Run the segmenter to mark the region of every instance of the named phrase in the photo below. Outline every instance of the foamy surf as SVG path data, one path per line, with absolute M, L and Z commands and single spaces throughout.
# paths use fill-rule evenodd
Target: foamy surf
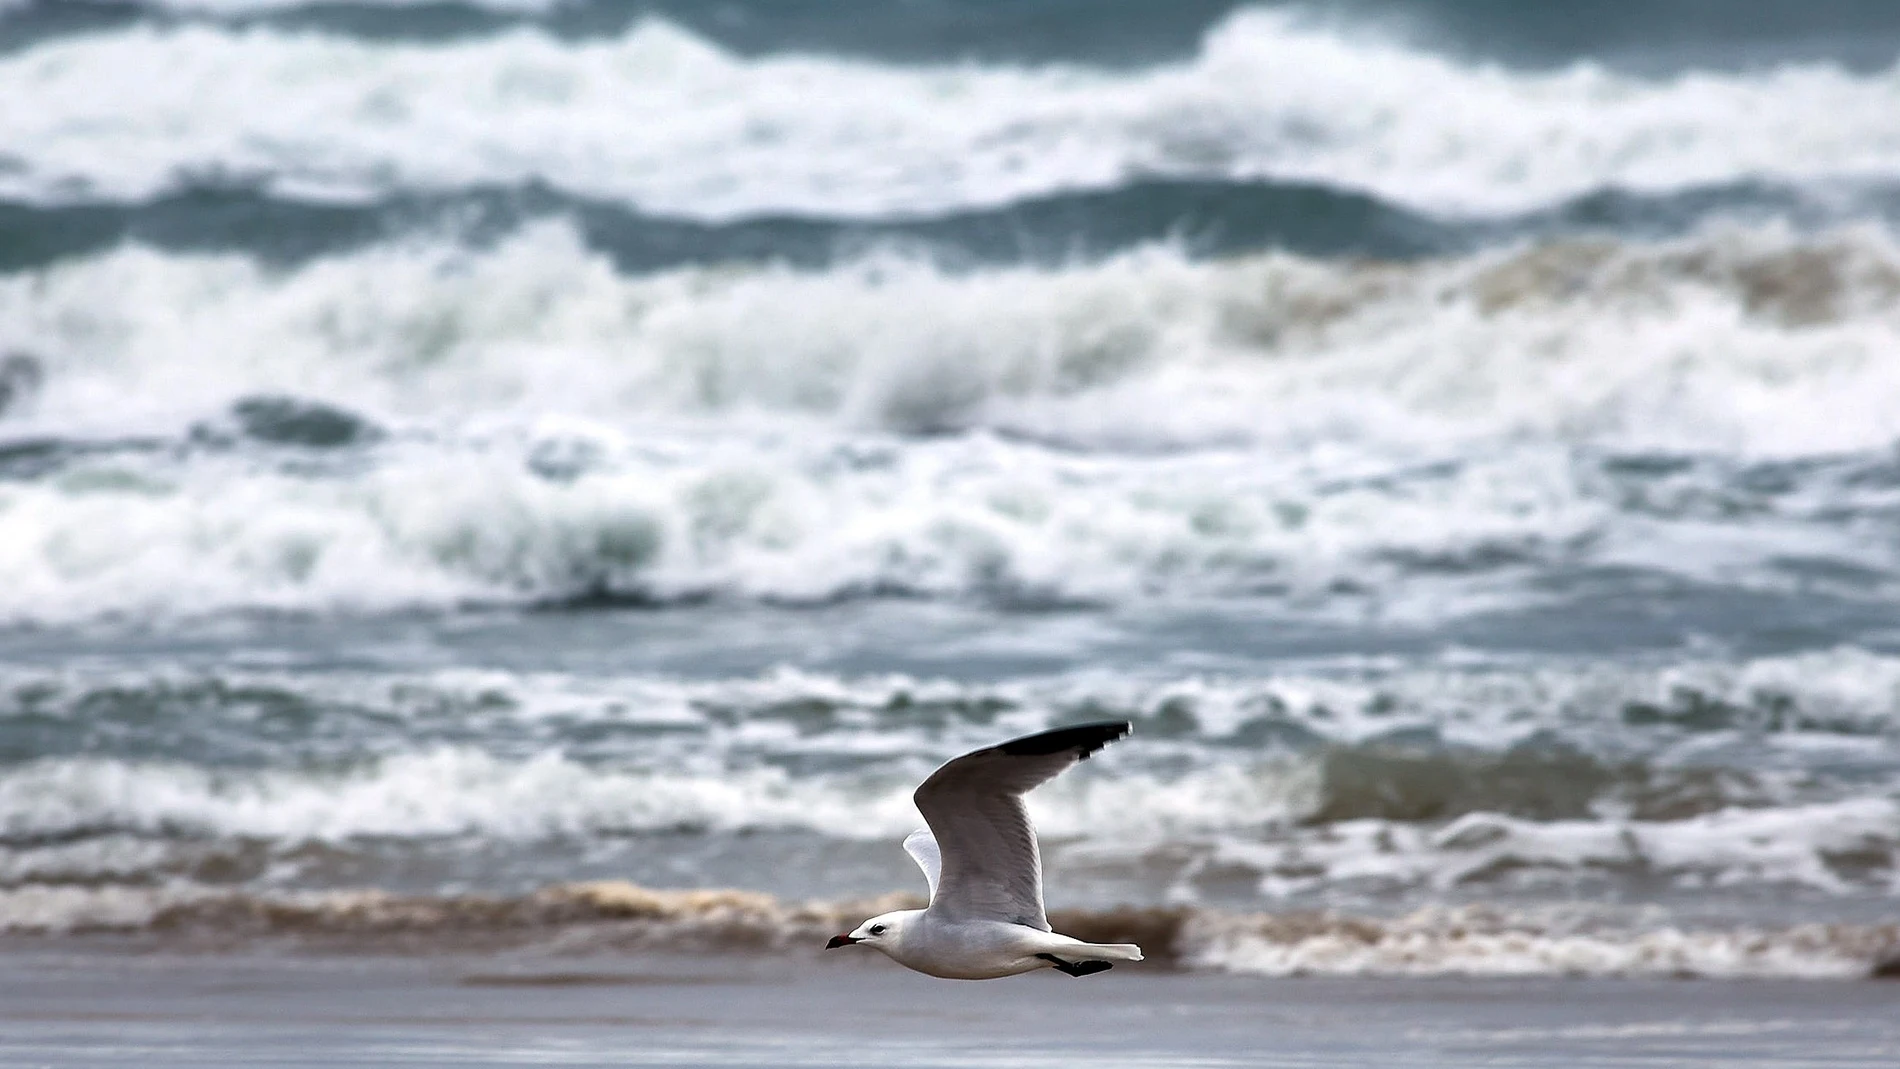
M 43 396 L 13 416 L 15 433 L 177 433 L 243 395 L 290 394 L 346 405 L 369 417 L 450 429 L 479 414 L 478 428 L 541 417 L 654 422 L 774 413 L 813 418 L 840 428 L 930 434 L 988 427 L 1058 444 L 1105 448 L 1384 442 L 1409 447 L 1513 435 L 1620 447 L 1769 455 L 1844 451 L 1884 445 L 1891 390 L 1876 357 L 1892 340 L 1900 257 L 1886 232 L 1862 227 L 1809 236 L 1774 227 L 1720 227 L 1681 241 L 1563 240 L 1400 265 L 1267 254 L 1198 263 L 1167 247 L 1136 250 L 1098 263 L 958 271 L 902 254 L 869 254 L 817 269 L 730 265 L 625 277 L 560 223 L 542 223 L 486 248 L 423 238 L 384 244 L 282 271 L 235 256 L 162 254 L 134 247 L 0 277 L 9 346 L 37 353 L 47 366 Z M 174 375 L 173 353 L 196 352 L 217 375 Z
M 689 774 L 583 766 L 550 753 L 516 763 L 438 750 L 385 760 L 342 775 L 226 771 L 83 759 L 39 762 L 5 774 L 0 791 L 8 806 L 0 873 L 12 882 L 139 881 L 197 871 L 320 882 L 353 870 L 458 867 L 486 855 L 491 875 L 533 873 L 565 856 L 593 870 L 623 865 L 659 871 L 640 851 L 670 840 L 677 852 L 723 855 L 726 863 L 806 849 L 838 852 L 856 866 L 854 879 L 902 875 L 896 856 L 874 850 L 865 835 L 900 836 L 916 824 L 905 785 L 867 774 L 794 777 L 772 768 Z M 1382 764 L 1377 751 L 1209 768 L 1185 775 L 1124 774 L 1114 788 L 1088 783 L 1033 807 L 1052 836 L 1049 867 L 1126 887 L 1162 887 L 1175 897 L 1215 894 L 1308 903 L 1351 894 L 1409 902 L 1436 893 L 1575 891 L 1658 894 L 1803 892 L 1855 902 L 1893 895 L 1892 867 L 1900 856 L 1900 806 L 1874 799 L 1742 807 L 1692 795 L 1698 777 L 1645 773 L 1658 799 L 1692 810 L 1688 815 L 1644 819 L 1609 814 L 1544 820 L 1473 807 L 1459 816 L 1456 788 L 1433 800 L 1433 780 L 1488 772 L 1485 761 L 1392 758 L 1383 763 L 1393 780 L 1382 789 L 1337 771 L 1357 759 Z M 1619 785 L 1615 773 L 1519 757 L 1492 774 L 1553 777 L 1495 806 L 1613 808 Z M 794 855 L 780 862 L 779 882 L 828 884 L 837 877 Z M 1409 793 L 1419 810 L 1405 817 L 1314 819 L 1330 805 L 1336 814 L 1402 804 Z
M 0 279 L 0 309 L 44 380 L 6 415 L 0 505 L 38 534 L 0 545 L 0 620 L 17 623 L 199 615 L 241 609 L 363 611 L 614 598 L 663 604 L 717 597 L 810 604 L 882 593 L 1021 604 L 1122 604 L 1152 596 L 1262 596 L 1303 605 L 1355 604 L 1370 589 L 1389 618 L 1418 620 L 1535 602 L 1520 576 L 1629 568 L 1769 594 L 1816 585 L 1850 596 L 1888 589 L 1897 568 L 1890 541 L 1865 535 L 1891 497 L 1890 418 L 1900 401 L 1882 358 L 1899 333 L 1900 255 L 1883 232 L 1724 228 L 1675 242 L 1561 241 L 1402 265 L 1265 254 L 1208 263 L 1155 247 L 1085 265 L 959 271 L 900 255 L 872 255 L 820 269 L 692 268 L 627 278 L 560 224 L 542 224 L 483 250 L 429 240 L 384 245 L 281 272 L 235 256 L 162 254 L 133 247 Z M 177 353 L 192 352 L 203 374 L 176 374 Z
M 230 950 L 258 944 L 406 952 L 514 948 L 581 954 L 628 950 L 800 954 L 817 949 L 829 934 L 879 912 L 922 905 L 916 896 L 897 894 L 859 900 L 786 902 L 755 892 L 722 889 L 662 890 L 609 881 L 550 886 L 523 896 L 408 896 L 379 891 L 238 894 L 200 890 L 47 888 L 0 890 L 0 931 L 14 937 L 91 934 L 139 938 L 141 943 Z M 1868 976 L 1900 946 L 1900 927 L 1893 924 L 1812 924 L 1781 927 L 1680 927 L 1583 907 L 1526 911 L 1472 905 L 1386 917 L 1330 913 L 1238 914 L 1191 908 L 1055 910 L 1051 923 L 1088 940 L 1140 940 L 1154 967 L 1217 970 L 1261 976 L 1551 976 L 1847 979 Z
M 533 29 L 424 45 L 255 28 L 130 26 L 113 32 L 51 40 L 0 60 L 0 96 L 44 102 L 0 117 L 13 164 L 0 172 L 0 192 L 48 201 L 147 198 L 196 177 L 336 198 L 538 180 L 571 192 L 707 220 L 771 212 L 863 216 L 937 212 L 1159 176 L 1320 182 L 1436 212 L 1513 213 L 1605 189 L 1674 190 L 1746 179 L 1852 183 L 1900 175 L 1900 138 L 1889 119 L 1894 71 L 1856 74 L 1828 64 L 1782 64 L 1757 72 L 1645 78 L 1581 64 L 1549 73 L 1470 64 L 1273 11 L 1234 13 L 1185 61 L 1125 71 L 1068 64 L 895 66 L 871 61 L 793 54 L 741 57 L 664 20 L 645 20 L 614 39 L 566 41 Z
M 481 670 L 434 674 L 10 671 L 0 687 L 0 744 L 37 755 L 0 766 L 0 887 L 161 887 L 208 880 L 238 891 L 391 881 L 524 887 L 573 874 L 729 882 L 749 872 L 761 890 L 792 897 L 862 894 L 912 878 L 893 843 L 917 825 L 909 792 L 938 763 L 986 740 L 1108 714 L 1133 720 L 1145 744 L 1101 760 L 1031 799 L 1052 879 L 1096 888 L 1084 905 L 1146 900 L 1307 908 L 1347 900 L 1407 908 L 1443 898 L 1568 895 L 1669 899 L 1743 911 L 1790 894 L 1822 913 L 1876 909 L 1900 892 L 1900 809 L 1890 797 L 1897 659 L 1848 649 L 1826 654 L 1644 666 L 1449 663 L 1408 668 L 1348 663 L 1266 678 L 1184 679 L 1096 671 L 997 684 L 775 672 L 754 679 L 609 678 Z

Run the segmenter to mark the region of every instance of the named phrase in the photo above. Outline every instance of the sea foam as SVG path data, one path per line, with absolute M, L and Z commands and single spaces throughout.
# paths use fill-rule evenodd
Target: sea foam
M 9 420 L 15 431 L 65 435 L 175 434 L 244 396 L 290 394 L 342 404 L 376 420 L 455 431 L 559 417 L 653 427 L 712 417 L 815 419 L 838 429 L 924 434 L 986 428 L 1058 445 L 1144 450 L 1260 443 L 1424 446 L 1523 436 L 1631 450 L 1718 451 L 1747 457 L 1847 451 L 1886 445 L 1894 396 L 1878 355 L 1893 343 L 1900 254 L 1887 234 L 1871 227 L 1808 237 L 1768 228 L 1719 228 L 1676 242 L 1570 239 L 1408 264 L 1319 260 L 1274 253 L 1201 263 L 1166 247 L 1137 250 L 1093 264 L 958 271 L 897 253 L 872 253 L 820 269 L 730 265 L 625 277 L 561 223 L 540 223 L 486 249 L 418 237 L 280 271 L 233 255 L 160 254 L 137 246 L 0 277 L 9 345 L 39 354 L 46 376 L 33 411 Z
M 190 872 L 356 871 L 341 859 L 480 848 L 530 860 L 546 850 L 596 853 L 654 837 L 733 844 L 812 836 L 841 845 L 895 843 L 917 823 L 909 792 L 938 762 L 987 742 L 1090 716 L 1127 716 L 1145 742 L 1104 756 L 1029 798 L 1054 873 L 1085 882 L 1166 887 L 1171 901 L 1231 895 L 1304 904 L 1345 893 L 1390 898 L 1601 887 L 1695 894 L 1804 893 L 1850 901 L 1891 895 L 1900 842 L 1900 807 L 1866 785 L 1892 782 L 1898 660 L 1851 649 L 1738 663 L 1381 669 L 1346 666 L 1259 679 L 1152 679 L 1095 672 L 993 684 L 776 672 L 752 679 L 583 678 L 490 671 L 435 676 L 12 672 L 0 692 L 0 737 L 31 735 L 44 755 L 0 770 L 0 884 L 148 882 Z M 801 864 L 784 861 L 780 876 L 799 886 Z
M 888 592 L 1040 604 L 1117 602 L 1157 594 L 1324 598 L 1344 588 L 1376 590 L 1396 619 L 1521 603 L 1523 569 L 1603 564 L 1770 591 L 1850 573 L 1878 584 L 1895 569 L 1891 542 L 1867 534 L 1893 497 L 1886 453 L 1900 390 L 1883 359 L 1899 334 L 1900 253 L 1873 229 L 1814 236 L 1732 227 L 1660 244 L 1561 241 L 1404 265 L 1312 260 L 1278 253 L 1202 262 L 1156 247 L 1085 265 L 960 270 L 879 252 L 823 269 L 721 266 L 626 277 L 553 222 L 484 248 L 418 238 L 278 271 L 237 256 L 164 254 L 133 247 L 0 278 L 0 317 L 46 370 L 32 401 L 3 424 L 23 480 L 0 483 L 0 504 L 21 536 L 0 543 L 0 619 L 189 615 L 243 607 L 326 610 L 621 597 L 662 601 L 711 595 L 807 602 Z M 277 425 L 286 412 L 352 431 L 333 442 Z
M 230 948 L 251 941 L 335 950 L 372 947 L 379 953 L 532 946 L 544 952 L 597 953 L 604 949 L 797 954 L 816 953 L 827 935 L 885 910 L 922 906 L 913 894 L 848 900 L 789 901 L 738 889 L 665 890 L 616 881 L 552 885 L 522 896 L 424 896 L 365 890 L 247 894 L 188 888 L 40 888 L 0 890 L 0 934 L 132 934 L 181 946 Z M 1900 938 L 1892 924 L 1728 925 L 1676 926 L 1584 908 L 1531 910 L 1475 906 L 1383 917 L 1333 913 L 1240 914 L 1182 908 L 1053 911 L 1055 928 L 1092 941 L 1138 941 L 1155 965 L 1277 976 L 1580 976 L 1843 979 L 1869 975 Z
M 1752 180 L 1832 184 L 1900 176 L 1900 137 L 1890 119 L 1895 71 L 1855 74 L 1826 64 L 1785 65 L 1758 72 L 1643 78 L 1583 64 L 1548 73 L 1465 63 L 1361 34 L 1316 27 L 1285 12 L 1243 10 L 1214 27 L 1191 59 L 1130 72 L 1070 65 L 896 67 L 869 61 L 794 54 L 740 57 L 663 20 L 645 20 L 615 39 L 566 42 L 531 28 L 449 43 L 370 42 L 265 28 L 135 26 L 109 33 L 49 40 L 0 59 L 0 98 L 36 102 L 0 115 L 0 144 L 9 145 L 0 191 L 46 201 L 143 198 L 192 182 L 259 183 L 282 193 L 363 199 L 395 191 L 539 181 L 575 193 L 706 220 L 776 212 L 860 217 L 940 212 L 1068 190 L 1109 188 L 1141 176 L 1307 181 L 1361 191 L 1432 212 L 1513 213 L 1608 189 L 1663 191 Z

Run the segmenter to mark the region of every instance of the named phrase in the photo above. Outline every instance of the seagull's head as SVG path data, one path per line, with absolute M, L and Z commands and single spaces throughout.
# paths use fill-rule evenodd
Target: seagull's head
M 888 952 L 902 941 L 905 932 L 916 917 L 921 915 L 922 910 L 902 910 L 879 915 L 866 921 L 851 933 L 833 937 L 827 944 L 827 949 L 834 949 L 845 946 L 860 944 Z

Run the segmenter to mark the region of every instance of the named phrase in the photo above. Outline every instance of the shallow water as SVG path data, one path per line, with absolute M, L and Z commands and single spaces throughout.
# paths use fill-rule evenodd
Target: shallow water
M 1231 977 L 1113 972 L 1081 984 L 1049 973 L 983 984 L 949 984 L 866 963 L 760 962 L 733 958 L 546 960 L 352 958 L 319 962 L 258 958 L 132 958 L 70 954 L 19 961 L 0 974 L 1 1065 L 32 1065 L 78 1057 L 92 1065 L 872 1065 L 1002 1067 L 1081 1059 L 1106 1066 L 1309 1066 L 1401 1061 L 1411 1065 L 1752 1066 L 1882 1066 L 1896 1041 L 1891 991 L 1877 985 L 1760 983 L 1717 988 L 1668 982 L 1264 981 Z

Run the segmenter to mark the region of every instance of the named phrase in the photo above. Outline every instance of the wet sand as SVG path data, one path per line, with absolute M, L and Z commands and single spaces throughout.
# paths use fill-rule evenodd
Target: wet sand
M 1893 1066 L 1900 1051 L 1900 985 L 1878 982 L 1721 982 L 1580 980 L 1272 980 L 1133 967 L 1078 981 L 1050 973 L 984 983 L 944 982 L 909 974 L 864 955 L 563 957 L 490 955 L 408 957 L 246 953 L 229 956 L 39 946 L 0 952 L 0 1066 L 401 1065 L 725 1066 L 1543 1066 Z

